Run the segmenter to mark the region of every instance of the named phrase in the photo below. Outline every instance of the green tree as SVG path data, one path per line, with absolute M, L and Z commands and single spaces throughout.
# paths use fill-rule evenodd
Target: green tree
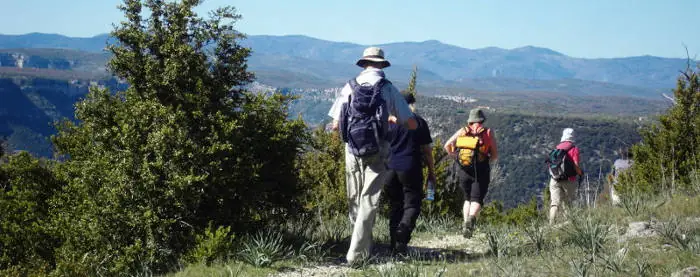
M 697 180 L 693 180 L 700 169 L 700 123 L 700 78 L 697 71 L 688 68 L 678 79 L 677 86 L 674 90 L 674 105 L 664 114 L 660 116 L 659 123 L 643 129 L 641 133 L 643 140 L 640 144 L 634 146 L 633 151 L 635 163 L 630 175 L 623 177 L 624 185 L 619 188 L 623 190 L 631 188 L 647 192 L 656 192 L 673 193 L 677 191 L 690 189 Z
M 416 86 L 417 80 L 417 73 L 418 69 L 415 65 L 411 73 L 408 86 L 407 89 L 407 91 L 415 96 L 417 96 Z
M 58 151 L 68 159 L 59 169 L 69 182 L 57 204 L 63 211 L 54 219 L 64 241 L 57 253 L 57 273 L 64 275 L 128 275 L 144 272 L 163 272 L 177 265 L 182 255 L 195 247 L 196 237 L 204 234 L 207 227 L 231 226 L 233 232 L 259 227 L 273 219 L 281 220 L 299 208 L 295 161 L 305 133 L 302 120 L 287 120 L 287 107 L 291 98 L 278 94 L 252 94 L 243 89 L 254 77 L 247 70 L 246 61 L 250 51 L 237 43 L 244 36 L 234 29 L 234 24 L 240 17 L 232 7 L 221 8 L 211 13 L 208 19 L 199 18 L 192 9 L 203 1 L 125 0 L 121 8 L 126 18 L 111 34 L 118 41 L 108 47 L 113 56 L 108 65 L 111 72 L 130 85 L 126 91 L 117 93 L 93 87 L 84 100 L 76 105 L 77 124 L 65 120 L 58 126 L 59 134 L 53 138 Z

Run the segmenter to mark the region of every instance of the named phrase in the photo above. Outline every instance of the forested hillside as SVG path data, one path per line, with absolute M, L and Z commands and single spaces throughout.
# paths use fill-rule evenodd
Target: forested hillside
M 49 137 L 57 132 L 53 124 L 63 119 L 74 120 L 74 105 L 86 95 L 90 86 L 95 85 L 108 88 L 113 91 L 124 90 L 126 85 L 118 82 L 114 79 L 103 79 L 99 81 L 90 81 L 77 79 L 69 80 L 58 78 L 44 72 L 38 72 L 39 76 L 15 75 L 11 77 L 2 77 L 0 72 L 0 124 L 0 136 L 7 140 L 8 148 L 12 150 L 25 150 L 42 157 L 51 157 L 53 151 Z

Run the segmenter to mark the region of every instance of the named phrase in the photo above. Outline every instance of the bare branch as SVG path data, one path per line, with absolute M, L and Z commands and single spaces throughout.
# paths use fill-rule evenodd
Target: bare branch
M 667 99 L 671 101 L 674 105 L 677 103 L 676 100 L 672 97 L 664 93 L 662 93 L 662 96 Z
M 683 46 L 686 52 L 686 71 L 684 72 L 687 72 L 691 70 L 691 61 L 692 61 L 690 57 L 689 52 L 687 45 L 684 44 L 686 43 L 682 43 Z M 687 76 L 689 75 L 685 74 L 687 78 Z

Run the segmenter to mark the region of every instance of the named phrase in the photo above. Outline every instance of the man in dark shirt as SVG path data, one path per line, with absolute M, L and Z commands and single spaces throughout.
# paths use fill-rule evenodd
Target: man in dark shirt
M 390 230 L 392 251 L 396 253 L 405 253 L 413 230 L 421 209 L 421 203 L 424 196 L 423 191 L 423 161 L 428 165 L 429 180 L 435 182 L 434 166 L 431 146 L 432 140 L 427 122 L 421 117 L 415 113 L 415 97 L 410 93 L 402 92 L 418 123 L 418 127 L 414 130 L 409 130 L 405 127 L 395 124 L 390 125 L 388 134 L 391 150 L 388 169 L 392 171 L 392 177 L 387 189 L 388 196 L 390 203 Z

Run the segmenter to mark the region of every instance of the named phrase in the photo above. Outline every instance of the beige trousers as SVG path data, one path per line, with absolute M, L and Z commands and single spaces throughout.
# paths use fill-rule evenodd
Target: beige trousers
M 577 186 L 575 181 L 564 180 L 558 181 L 550 178 L 550 182 L 549 186 L 551 202 L 549 216 L 549 220 L 550 224 L 553 224 L 556 216 L 561 207 L 567 208 L 572 204 L 575 199 Z
M 381 192 L 388 178 L 389 173 L 386 167 L 386 159 L 389 148 L 387 143 L 381 153 L 370 157 L 359 158 L 352 155 L 346 145 L 345 157 L 346 163 L 346 178 L 347 196 L 349 207 L 349 217 L 354 226 L 350 246 L 346 257 L 349 263 L 369 255 L 370 250 L 372 243 L 372 231 L 375 221 Z

